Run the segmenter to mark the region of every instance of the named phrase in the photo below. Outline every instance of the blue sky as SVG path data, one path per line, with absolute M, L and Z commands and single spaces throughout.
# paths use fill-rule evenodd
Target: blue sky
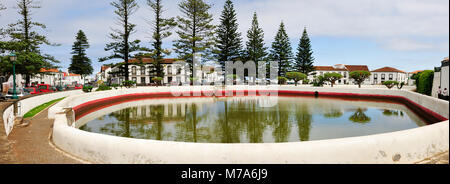
M 431 69 L 439 65 L 441 60 L 449 55 L 449 0 L 319 0 L 234 0 L 238 16 L 239 30 L 246 42 L 246 32 L 250 28 L 253 11 L 258 13 L 259 22 L 265 33 L 266 46 L 270 47 L 281 21 L 285 23 L 294 51 L 296 50 L 303 28 L 307 27 L 312 43 L 316 65 L 353 64 L 361 64 L 368 65 L 371 70 L 386 66 L 395 67 L 409 72 L 414 70 Z M 48 28 L 45 33 L 52 42 L 62 44 L 58 47 L 43 47 L 43 51 L 54 56 L 61 61 L 60 66 L 64 70 L 70 65 L 71 49 L 77 30 L 82 29 L 86 33 L 91 45 L 88 54 L 92 61 L 96 73 L 100 71 L 100 65 L 118 61 L 99 63 L 97 58 L 109 55 L 104 50 L 105 44 L 109 42 L 108 33 L 115 27 L 113 9 L 110 5 L 111 0 L 39 0 L 42 8 L 34 11 L 34 21 L 45 23 Z M 148 47 L 150 40 L 149 25 L 145 22 L 152 19 L 153 15 L 147 6 L 144 0 L 138 0 L 140 7 L 138 11 L 132 18 L 132 22 L 137 24 L 137 33 L 132 36 L 143 41 Z M 3 27 L 19 19 L 15 5 L 15 0 L 0 0 L 8 9 L 0 13 L 0 26 Z M 178 16 L 179 12 L 177 5 L 181 0 L 163 0 L 167 16 Z M 225 0 L 205 0 L 213 6 L 210 12 L 214 15 L 216 25 Z M 172 41 L 177 39 L 176 33 L 166 40 L 164 45 L 167 49 L 172 47 Z

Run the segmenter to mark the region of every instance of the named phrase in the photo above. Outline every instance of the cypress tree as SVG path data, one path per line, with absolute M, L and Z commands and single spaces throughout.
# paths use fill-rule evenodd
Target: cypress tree
M 110 33 L 110 38 L 114 41 L 106 45 L 105 51 L 110 51 L 114 52 L 109 56 L 98 59 L 102 62 L 113 59 L 120 59 L 124 60 L 125 64 L 121 66 L 121 72 L 125 76 L 125 80 L 128 81 L 129 79 L 129 60 L 132 56 L 129 54 L 142 48 L 139 47 L 140 40 L 130 41 L 130 36 L 136 31 L 135 29 L 136 25 L 130 22 L 130 17 L 137 11 L 138 7 L 136 0 L 116 0 L 110 4 L 117 9 L 113 12 L 117 15 L 117 23 L 121 28 L 123 30 L 117 29 L 112 29 L 112 33 Z
M 310 72 L 315 71 L 313 63 L 314 61 L 314 57 L 312 56 L 313 52 L 311 48 L 311 45 L 309 37 L 305 28 L 298 47 L 298 51 L 297 56 L 295 62 L 295 66 L 296 70 L 307 75 L 309 75 Z
M 242 52 L 242 42 L 241 33 L 238 32 L 238 26 L 236 14 L 233 4 L 231 0 L 227 0 L 224 5 L 224 9 L 220 18 L 220 24 L 217 30 L 217 48 L 218 48 L 217 52 L 216 57 L 219 61 L 224 71 L 226 61 L 232 61 L 240 59 Z
M 257 73 L 259 70 L 258 62 L 266 60 L 267 53 L 266 50 L 267 49 L 264 45 L 264 35 L 263 31 L 259 26 L 259 25 L 256 12 L 255 12 L 253 17 L 252 24 L 251 28 L 248 30 L 247 35 L 248 40 L 246 44 L 245 56 L 247 60 L 251 60 L 255 62 L 256 63 Z
M 86 53 L 86 49 L 90 48 L 88 41 L 88 40 L 85 34 L 82 30 L 79 30 L 78 34 L 77 32 L 76 40 L 73 45 L 71 55 L 72 53 L 72 58 L 71 60 L 72 62 L 68 70 L 72 73 L 78 74 L 82 76 L 83 78 L 87 75 L 91 75 L 93 71 L 93 67 L 91 65 L 91 60 L 87 57 Z
M 272 48 L 271 52 L 270 57 L 272 61 L 278 61 L 279 65 L 278 76 L 282 76 L 285 77 L 286 73 L 290 71 L 291 67 L 291 63 L 290 63 L 293 56 L 292 50 L 288 35 L 287 35 L 284 24 L 282 21 L 274 42 L 272 44 Z
M 152 44 L 153 48 L 148 50 L 151 54 L 150 55 L 155 59 L 153 64 L 156 72 L 156 77 L 164 77 L 163 69 L 161 63 L 164 55 L 169 55 L 170 52 L 162 48 L 163 40 L 164 39 L 172 35 L 171 29 L 176 26 L 174 18 L 169 18 L 165 19 L 162 14 L 164 13 L 163 6 L 160 0 L 147 0 L 148 5 L 155 14 L 155 20 L 151 22 L 152 29 L 153 33 L 152 36 L 153 40 Z
M 179 39 L 175 41 L 174 47 L 175 52 L 179 55 L 179 58 L 185 60 L 190 64 L 191 78 L 193 78 L 193 62 L 195 53 L 201 53 L 203 58 L 209 58 L 213 50 L 213 45 L 215 44 L 214 37 L 214 32 L 215 26 L 211 23 L 213 19 L 212 15 L 208 12 L 211 6 L 202 0 L 184 0 L 179 4 L 179 8 L 183 16 L 177 16 L 177 24 L 179 29 L 177 32 Z

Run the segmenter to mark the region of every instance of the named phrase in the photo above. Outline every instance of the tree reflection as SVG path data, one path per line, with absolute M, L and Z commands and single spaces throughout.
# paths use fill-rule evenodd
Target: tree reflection
M 339 109 L 332 109 L 323 115 L 325 116 L 323 117 L 328 118 L 338 118 L 342 116 L 343 114 L 341 110 Z
M 272 126 L 274 127 L 273 134 L 274 139 L 275 137 L 275 142 L 286 142 L 288 141 L 288 137 L 290 133 L 291 128 L 291 124 L 288 122 L 289 118 L 289 109 L 291 104 L 289 104 L 279 103 L 276 108 L 276 110 L 272 111 L 272 115 L 271 117 L 273 122 Z
M 358 123 L 364 124 L 370 122 L 371 120 L 371 118 L 367 116 L 364 112 L 368 110 L 366 109 L 358 108 L 355 113 L 351 116 L 350 116 L 349 120 L 353 122 Z
M 405 114 L 401 111 L 397 110 L 390 110 L 386 109 L 383 111 L 383 115 L 388 116 L 399 116 L 403 117 L 404 115 Z
M 296 108 L 296 112 L 295 114 L 297 122 L 299 138 L 300 138 L 300 141 L 309 141 L 309 137 L 311 128 L 312 119 L 312 115 L 309 111 L 309 109 L 307 105 L 306 104 L 302 104 L 302 106 Z

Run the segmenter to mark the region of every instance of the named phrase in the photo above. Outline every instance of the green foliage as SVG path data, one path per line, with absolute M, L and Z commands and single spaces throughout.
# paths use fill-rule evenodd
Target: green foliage
M 217 49 L 215 52 L 216 57 L 224 70 L 225 66 L 225 61 L 234 61 L 241 58 L 242 50 L 242 41 L 241 34 L 238 30 L 237 16 L 235 11 L 234 6 L 231 0 L 226 0 L 220 19 L 220 24 L 217 29 Z
M 116 0 L 110 4 L 117 9 L 113 12 L 117 15 L 117 24 L 122 28 L 118 29 L 113 29 L 109 36 L 113 41 L 105 46 L 105 51 L 112 51 L 111 55 L 106 57 L 100 58 L 98 62 L 102 62 L 113 59 L 120 59 L 126 62 L 124 65 L 120 67 L 120 72 L 125 76 L 125 80 L 129 80 L 129 76 L 128 63 L 131 57 L 130 53 L 141 50 L 141 47 L 139 46 L 140 40 L 130 41 L 130 37 L 136 30 L 136 25 L 130 22 L 130 17 L 137 11 L 138 7 L 136 0 Z
M 298 81 L 303 80 L 304 80 L 308 77 L 304 74 L 299 72 L 287 72 L 286 75 L 287 78 L 295 81 L 295 85 L 297 86 Z
M 202 58 L 209 59 L 212 52 L 215 43 L 214 32 L 215 27 L 212 23 L 213 19 L 213 15 L 208 12 L 212 5 L 207 4 L 204 0 L 184 0 L 179 3 L 179 8 L 183 16 L 177 16 L 177 22 L 179 30 L 177 32 L 179 39 L 175 41 L 174 48 L 175 52 L 179 55 L 179 59 L 184 60 L 190 64 L 191 77 L 193 77 L 193 67 L 194 53 L 202 54 Z
M 73 45 L 71 54 L 73 54 L 71 60 L 72 62 L 68 70 L 72 73 L 79 74 L 83 76 L 89 75 L 93 73 L 93 68 L 91 65 L 91 60 L 87 57 L 86 53 L 86 49 L 90 48 L 88 41 L 88 40 L 85 34 L 82 30 L 79 30 L 78 34 L 77 32 L 76 40 Z
M 25 114 L 23 118 L 27 118 L 34 117 L 34 116 L 42 111 L 48 107 L 64 99 L 65 97 L 64 98 L 56 99 L 46 103 L 40 105 L 34 108 Z
M 283 85 L 285 85 L 286 84 L 288 79 L 285 77 L 278 77 L 278 84 Z
M 386 81 L 382 83 L 384 84 L 382 85 L 384 85 L 389 89 L 393 88 L 395 85 L 400 84 L 396 81 Z
M 117 90 L 120 86 L 119 84 L 111 84 L 111 87 Z
M 291 60 L 293 57 L 292 49 L 289 38 L 286 32 L 285 27 L 283 21 L 280 26 L 277 34 L 273 43 L 272 44 L 272 48 L 270 56 L 270 60 L 279 62 L 278 67 L 278 76 L 285 76 L 287 72 L 287 71 L 291 70 L 291 66 L 290 64 Z
M 324 85 L 325 79 L 323 76 L 320 75 L 316 77 L 313 82 L 313 86 L 316 87 L 322 87 Z
M 244 54 L 245 59 L 249 61 L 254 61 L 256 64 L 257 73 L 259 70 L 260 66 L 258 66 L 258 62 L 260 61 L 264 61 L 266 58 L 267 54 L 266 50 L 268 49 L 264 46 L 264 34 L 263 30 L 259 26 L 258 20 L 256 12 L 255 12 L 253 17 L 252 24 L 251 28 L 248 30 L 247 35 L 248 40 L 246 43 L 246 49 Z
M 41 34 L 46 31 L 46 26 L 44 24 L 33 21 L 34 9 L 38 9 L 42 7 L 34 0 L 17 0 L 17 6 L 18 12 L 21 17 L 17 22 L 10 24 L 8 28 L 2 33 L 5 38 L 9 38 L 11 40 L 4 41 L 0 41 L 0 52 L 6 51 L 15 53 L 17 57 L 16 64 L 16 73 L 25 75 L 25 83 L 28 87 L 30 83 L 31 76 L 39 72 L 41 68 L 56 68 L 55 64 L 60 62 L 53 57 L 47 54 L 42 53 L 41 48 L 42 45 L 57 46 L 57 44 L 53 44 L 49 42 L 46 36 Z M 0 73 L 12 74 L 12 64 L 7 57 L 2 57 L 0 63 Z
M 156 82 L 159 87 L 161 85 L 161 81 L 163 81 L 163 78 L 161 77 L 155 77 L 151 79 Z
M 112 90 L 112 88 L 111 87 L 104 84 L 101 84 L 96 91 L 105 91 Z
M 324 81 L 328 81 L 331 82 L 331 87 L 333 87 L 335 83 L 335 81 L 339 80 L 340 79 L 344 77 L 340 74 L 338 73 L 334 73 L 334 72 L 332 73 L 328 73 L 324 74 Z
M 295 70 L 299 70 L 298 71 L 308 75 L 309 73 L 314 71 L 314 64 L 313 66 L 314 61 L 313 52 L 311 48 L 310 38 L 309 37 L 305 28 L 303 32 L 303 34 L 300 40 L 298 48 L 297 53 L 296 59 L 294 63 Z
M 434 75 L 434 71 L 432 70 L 426 70 L 424 71 L 419 73 L 419 76 L 417 81 L 418 85 L 417 92 L 423 94 L 431 96 L 432 87 L 433 83 Z
M 135 81 L 127 80 L 125 81 L 123 81 L 123 86 L 127 88 L 130 88 L 136 84 L 136 82 Z
M 82 88 L 83 92 L 89 93 L 90 92 L 92 92 L 93 86 L 88 86 L 87 85 L 83 86 L 83 90 Z
M 175 18 L 163 18 L 163 6 L 161 2 L 163 0 L 147 0 L 147 5 L 150 7 L 154 14 L 154 21 L 152 21 L 150 25 L 152 26 L 153 33 L 152 37 L 153 39 L 152 44 L 153 48 L 149 49 L 143 47 L 142 50 L 147 52 L 150 57 L 154 58 L 154 62 L 151 64 L 155 67 L 156 76 L 160 77 L 164 76 L 163 68 L 161 64 L 164 56 L 170 55 L 170 51 L 164 50 L 162 47 L 164 39 L 172 35 L 171 31 L 176 25 Z
M 371 73 L 367 71 L 353 71 L 352 73 L 351 71 L 349 75 L 352 80 L 353 78 L 358 85 L 360 89 L 361 88 L 361 84 L 368 78 L 370 77 Z

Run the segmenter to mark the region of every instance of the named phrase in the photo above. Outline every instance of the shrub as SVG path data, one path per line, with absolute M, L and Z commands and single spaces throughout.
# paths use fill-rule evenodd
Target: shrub
M 136 85 L 136 82 L 128 80 L 129 81 L 123 81 L 123 86 L 127 87 L 125 88 L 131 88 L 135 83 Z
M 382 85 L 384 85 L 389 89 L 393 88 L 394 86 L 400 84 L 396 81 L 386 81 L 382 83 L 384 84 Z
M 431 96 L 432 87 L 434 76 L 434 71 L 432 70 L 425 70 L 419 74 L 417 82 L 417 92 L 423 94 Z
M 315 78 L 313 82 L 313 86 L 316 87 L 322 87 L 324 84 L 325 78 L 323 76 L 319 76 Z
M 119 84 L 113 84 L 110 86 L 117 90 L 120 86 Z
M 164 79 L 161 77 L 155 77 L 151 79 L 156 82 L 157 86 L 160 86 L 161 85 L 161 81 Z
M 361 84 L 371 75 L 371 73 L 367 71 L 353 71 L 352 73 L 351 71 L 349 75 L 352 80 L 353 78 L 358 85 L 360 89 L 361 88 Z
M 83 86 L 83 90 L 82 88 L 83 92 L 89 93 L 90 92 L 92 92 L 93 86 Z
M 104 84 L 101 84 L 96 91 L 105 91 L 113 89 L 112 88 Z
M 288 72 L 286 75 L 287 78 L 295 81 L 295 86 L 297 86 L 298 81 L 306 79 L 308 77 L 304 74 L 299 72 Z
M 335 81 L 339 80 L 340 79 L 344 77 L 341 74 L 337 73 L 326 73 L 324 76 L 324 80 L 327 81 L 331 82 L 331 87 L 333 87 L 335 83 Z
M 285 77 L 278 77 L 278 84 L 283 85 L 285 85 L 286 84 L 288 79 Z

